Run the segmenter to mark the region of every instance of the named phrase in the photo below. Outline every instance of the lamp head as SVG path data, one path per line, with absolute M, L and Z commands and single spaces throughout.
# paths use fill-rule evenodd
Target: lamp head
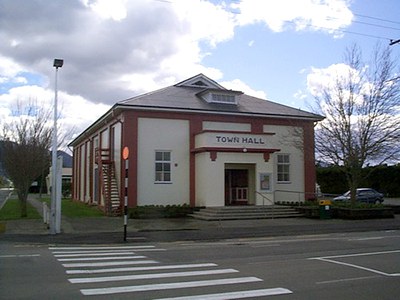
M 63 65 L 63 59 L 54 59 L 54 61 L 53 66 L 57 68 L 62 67 Z

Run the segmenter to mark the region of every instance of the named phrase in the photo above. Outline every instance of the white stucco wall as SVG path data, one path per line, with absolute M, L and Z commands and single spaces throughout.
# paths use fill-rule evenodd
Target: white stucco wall
M 304 201 L 304 155 L 301 147 L 302 135 L 302 130 L 298 127 L 264 125 L 264 132 L 274 132 L 275 134 L 271 140 L 272 146 L 281 149 L 281 151 L 274 153 L 271 157 L 274 168 L 273 174 L 274 174 L 275 201 L 292 201 L 290 202 Z M 290 182 L 284 183 L 277 182 L 277 154 L 290 154 Z
M 196 206 L 225 206 L 225 168 L 249 168 L 249 204 L 264 205 L 272 204 L 273 201 L 304 201 L 304 160 L 302 150 L 299 146 L 302 139 L 300 127 L 293 131 L 293 127 L 285 126 L 268 125 L 264 127 L 264 133 L 274 133 L 274 135 L 269 135 L 262 137 L 266 148 L 282 150 L 271 155 L 269 161 L 265 162 L 264 157 L 262 153 L 230 153 L 218 152 L 216 161 L 211 161 L 209 152 L 201 153 L 196 154 Z M 277 182 L 277 154 L 289 154 L 290 158 L 290 181 L 285 183 Z M 244 131 L 246 124 L 239 125 L 230 123 L 211 122 L 203 123 L 203 127 L 214 130 L 221 130 Z M 212 133 L 205 133 L 200 135 L 196 139 L 196 146 L 215 146 L 208 141 L 213 139 Z M 270 176 L 270 190 L 265 190 L 261 189 L 260 177 L 262 173 Z M 261 148 L 253 144 L 252 148 Z M 236 136 L 240 137 L 242 135 L 238 134 Z M 259 135 L 250 135 L 257 137 Z
M 249 195 L 250 203 L 258 205 L 266 204 L 265 205 L 271 204 L 265 199 L 263 203 L 263 197 L 255 192 L 257 191 L 263 194 L 273 202 L 273 196 L 272 187 L 271 191 L 261 191 L 260 188 L 259 178 L 261 173 L 269 173 L 273 176 L 273 161 L 265 162 L 262 153 L 226 153 L 218 152 L 216 161 L 212 161 L 208 152 L 196 154 L 196 206 L 225 206 L 225 168 L 231 168 L 238 169 L 245 168 L 249 168 L 249 185 Z M 270 183 L 273 184 L 273 178 Z
M 175 204 L 180 205 L 189 203 L 189 156 L 190 152 L 189 145 L 189 122 L 185 120 L 153 119 L 151 118 L 139 118 L 138 125 L 138 205 L 168 205 Z M 172 162 L 171 167 L 171 183 L 155 183 L 155 150 L 166 151 L 171 151 L 171 158 Z

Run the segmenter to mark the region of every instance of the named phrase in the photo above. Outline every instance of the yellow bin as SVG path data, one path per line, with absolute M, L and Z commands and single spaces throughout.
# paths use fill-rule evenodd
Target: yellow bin
M 330 219 L 331 217 L 331 206 L 332 202 L 329 200 L 320 200 L 319 203 L 319 207 L 320 219 Z

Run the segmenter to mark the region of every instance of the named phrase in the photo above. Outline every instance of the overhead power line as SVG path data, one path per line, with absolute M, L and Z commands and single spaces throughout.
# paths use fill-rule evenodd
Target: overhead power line
M 374 17 L 361 14 L 356 13 L 352 13 L 356 16 L 370 19 L 371 19 L 380 21 L 385 22 L 396 24 L 399 24 L 400 26 L 400 22 L 396 21 L 389 20 L 381 18 Z

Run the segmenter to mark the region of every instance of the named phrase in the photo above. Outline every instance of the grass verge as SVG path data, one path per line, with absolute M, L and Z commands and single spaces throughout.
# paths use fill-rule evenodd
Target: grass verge
M 86 204 L 74 201 L 70 199 L 62 199 L 61 203 L 62 203 L 61 213 L 64 216 L 72 218 L 91 217 L 100 217 L 104 216 L 104 213 L 96 207 L 92 206 L 89 206 Z M 48 205 L 50 209 L 51 204 L 51 200 L 48 198 L 44 198 L 39 200 L 48 204 Z
M 20 206 L 18 199 L 12 198 L 10 199 L 8 199 L 8 200 L 0 211 L 0 220 L 10 220 L 21 219 Z M 27 217 L 23 219 L 40 219 L 41 217 L 40 215 L 35 208 L 28 203 L 27 204 Z

